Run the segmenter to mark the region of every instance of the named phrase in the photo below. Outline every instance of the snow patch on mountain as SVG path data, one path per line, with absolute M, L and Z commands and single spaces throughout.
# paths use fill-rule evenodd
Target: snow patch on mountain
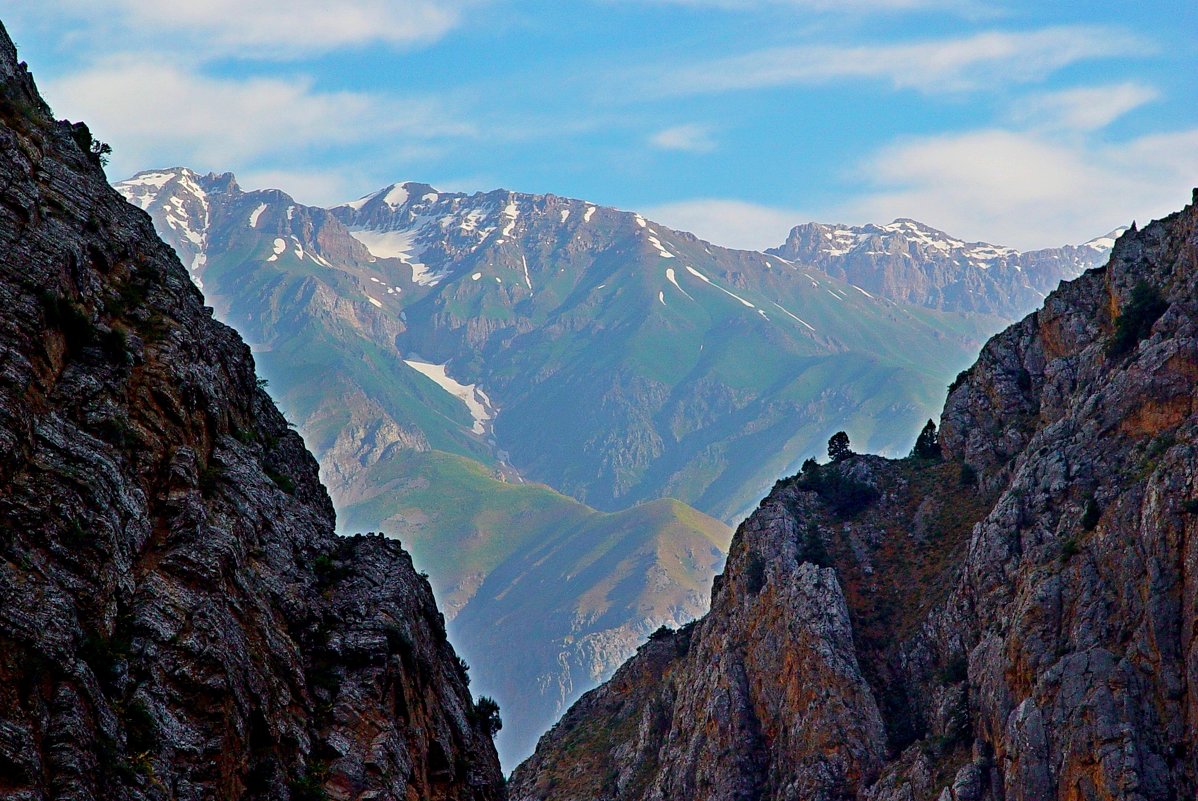
M 675 254 L 672 253 L 665 249 L 658 237 L 652 233 L 648 235 L 648 240 L 656 249 L 662 258 L 675 258 Z
M 681 287 L 676 279 L 676 274 L 673 268 L 667 268 L 665 272 L 667 280 L 672 284 L 684 295 L 693 301 L 695 299 Z
M 256 208 L 249 216 L 249 227 L 253 228 L 257 228 L 257 223 L 263 212 L 268 208 L 268 204 L 264 203 L 260 203 Z
M 510 200 L 502 212 L 503 216 L 507 217 L 509 221 L 505 226 L 502 232 L 502 236 L 507 237 L 511 236 L 516 224 L 520 212 L 518 207 L 514 200 Z
M 393 184 L 387 191 L 383 198 L 383 202 L 392 209 L 397 209 L 406 203 L 409 198 L 409 193 L 405 184 Z
M 745 306 L 754 309 L 757 307 L 750 302 L 730 291 L 725 289 L 694 268 L 689 265 L 684 266 L 688 272 L 697 277 L 709 285 L 713 287 L 735 299 Z
M 813 332 L 815 332 L 815 328 L 808 323 L 774 301 L 773 304 L 781 311 Z
M 528 288 L 532 291 L 533 287 L 528 268 L 527 261 L 524 255 L 521 254 L 524 278 Z
M 450 377 L 447 372 L 448 364 L 436 364 L 414 360 L 404 359 L 404 363 L 433 381 L 446 392 L 464 403 L 474 421 L 472 431 L 479 436 L 487 433 L 497 412 L 488 395 L 475 384 L 463 384 Z
M 1112 249 L 1117 239 L 1125 233 L 1128 229 L 1127 227 L 1119 227 L 1104 235 L 1090 240 L 1081 245 L 1096 251 L 1108 251 Z

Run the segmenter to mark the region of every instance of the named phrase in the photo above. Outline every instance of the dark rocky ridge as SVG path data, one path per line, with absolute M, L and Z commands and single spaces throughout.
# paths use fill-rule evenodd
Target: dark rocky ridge
M 942 418 L 943 461 L 855 456 L 821 469 L 822 486 L 803 476 L 781 482 L 737 533 L 725 573 L 714 583 L 712 611 L 692 627 L 660 634 L 605 685 L 580 699 L 514 775 L 508 790 L 512 799 L 868 799 L 872 801 L 1085 801 L 1193 799 L 1198 788 L 1198 707 L 1190 684 L 1198 674 L 1198 588 L 1192 567 L 1198 559 L 1198 419 L 1195 415 L 1198 337 L 1198 209 L 1194 206 L 1119 239 L 1107 266 L 1094 269 L 1050 295 L 1043 309 L 994 338 L 950 392 Z M 1137 283 L 1154 286 L 1162 302 L 1135 326 L 1144 337 L 1125 353 L 1112 348 L 1116 331 L 1129 328 Z M 877 496 L 859 512 L 828 487 L 862 489 L 867 484 Z
M 398 544 L 376 537 L 335 538 L 333 511 L 312 457 L 257 383 L 249 351 L 233 331 L 215 322 L 173 252 L 156 237 L 150 220 L 111 189 L 79 132 L 54 122 L 6 33 L 0 32 L 0 375 L 0 796 L 19 799 L 313 799 L 493 799 L 503 795 L 497 759 L 427 585 Z

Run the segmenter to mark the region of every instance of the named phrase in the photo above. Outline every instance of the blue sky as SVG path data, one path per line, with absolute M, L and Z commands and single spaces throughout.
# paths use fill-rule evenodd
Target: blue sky
M 397 180 L 417 180 L 448 190 L 512 189 L 572 196 L 634 210 L 723 244 L 765 248 L 780 242 L 791 225 L 807 220 L 859 223 L 909 215 L 959 236 L 1028 248 L 1082 241 L 1131 220 L 1159 216 L 1185 204 L 1198 179 L 1198 8 L 1194 2 L 979 2 L 975 0 L 423 0 L 199 0 L 171 4 L 155 0 L 39 0 L 0 13 L 58 116 L 86 120 L 116 151 L 108 174 L 116 180 L 140 169 L 176 165 L 237 173 L 244 188 L 279 187 L 307 203 L 333 205 Z

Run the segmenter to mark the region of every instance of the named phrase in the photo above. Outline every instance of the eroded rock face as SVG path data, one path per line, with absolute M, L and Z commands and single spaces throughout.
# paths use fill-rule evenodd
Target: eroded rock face
M 428 586 L 396 543 L 377 537 L 335 538 L 333 511 L 312 457 L 257 384 L 249 351 L 233 331 L 215 322 L 176 256 L 155 235 L 149 218 L 108 187 L 82 131 L 53 121 L 6 34 L 0 32 L 0 449 L 0 796 L 24 799 L 402 798 L 485 799 L 501 797 L 501 776 L 486 725 L 478 716 Z
M 1198 674 L 1196 558 L 1198 427 L 1194 404 L 1198 357 L 1198 207 L 1122 236 L 1107 267 L 1092 270 L 1049 296 L 1044 308 L 993 339 L 951 392 L 942 417 L 943 462 L 856 456 L 781 483 L 736 534 L 725 574 L 716 580 L 711 613 L 693 627 L 659 636 L 604 685 L 578 702 L 512 778 L 513 799 L 835 799 L 973 801 L 1193 798 L 1198 788 L 1195 729 L 1198 713 L 1188 682 Z M 1136 317 L 1133 292 L 1140 281 L 1156 289 L 1160 302 L 1123 353 L 1111 345 Z

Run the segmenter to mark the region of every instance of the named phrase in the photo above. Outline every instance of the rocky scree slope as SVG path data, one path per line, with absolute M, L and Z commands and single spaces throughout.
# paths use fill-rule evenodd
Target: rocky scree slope
M 16 799 L 357 799 L 497 799 L 503 792 L 488 719 L 475 707 L 426 583 L 397 544 L 378 537 L 336 538 L 331 504 L 304 445 L 257 384 L 250 352 L 231 330 L 215 322 L 177 258 L 155 235 L 150 219 L 107 186 L 84 129 L 54 122 L 6 33 L 0 30 L 0 380 L 0 795 Z
M 1021 252 L 1013 248 L 979 242 L 967 243 L 915 220 L 898 219 L 886 225 L 853 226 L 808 223 L 794 227 L 783 245 L 766 252 L 807 265 L 884 297 L 938 309 L 991 314 L 1013 322 L 1039 306 L 1057 285 L 1105 262 L 1115 239 L 1126 230 L 1121 228 L 1082 244 Z
M 1198 708 L 1191 683 L 1198 674 L 1198 588 L 1191 567 L 1198 559 L 1198 421 L 1195 413 L 1198 341 L 1198 207 L 1194 206 L 1118 239 L 1108 264 L 1060 287 L 1038 311 L 994 338 L 951 390 L 941 419 L 942 461 L 852 456 L 781 482 L 735 535 L 726 572 L 714 583 L 711 613 L 689 628 L 661 632 L 602 687 L 585 696 L 545 738 L 508 785 L 512 799 L 868 799 L 872 801 L 1023 801 L 1193 798 L 1198 788 Z

